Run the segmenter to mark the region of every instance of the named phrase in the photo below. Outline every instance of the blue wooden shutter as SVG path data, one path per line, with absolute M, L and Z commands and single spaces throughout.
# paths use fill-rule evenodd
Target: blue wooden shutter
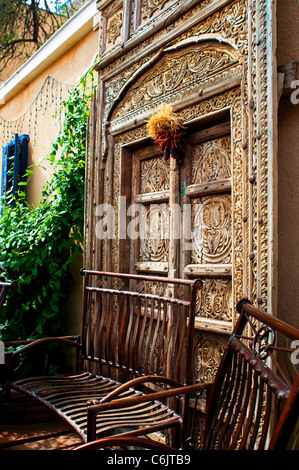
M 26 176 L 25 176 L 27 165 L 29 135 L 25 134 L 21 136 L 15 135 L 14 140 L 3 147 L 2 160 L 1 192 L 1 205 L 3 205 L 3 198 L 7 198 L 6 202 L 15 205 L 15 200 L 18 196 L 18 185 L 21 181 L 25 181 Z
M 7 169 L 8 163 L 8 145 L 6 145 L 3 147 L 2 156 L 2 164 L 1 183 L 1 206 L 2 204 L 2 198 L 5 196 L 7 187 L 7 177 L 8 173 Z

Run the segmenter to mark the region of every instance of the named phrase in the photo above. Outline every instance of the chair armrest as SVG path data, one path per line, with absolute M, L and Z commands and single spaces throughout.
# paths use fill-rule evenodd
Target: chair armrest
M 213 384 L 209 382 L 207 383 L 203 383 L 180 387 L 163 391 L 156 392 L 149 394 L 143 394 L 136 397 L 130 397 L 113 400 L 109 402 L 105 403 L 101 403 L 89 406 L 87 411 L 91 414 L 95 414 L 99 412 L 114 409 L 124 408 L 125 407 L 154 400 L 160 400 L 166 398 L 182 395 L 190 394 L 210 387 Z
M 121 394 L 130 388 L 134 388 L 138 385 L 149 382 L 153 383 L 158 382 L 167 384 L 177 388 L 184 387 L 184 384 L 178 382 L 163 376 L 149 375 L 148 376 L 144 376 L 133 379 L 119 386 L 118 388 L 111 392 L 99 402 L 100 404 L 108 402 L 114 400 Z
M 26 351 L 40 345 L 48 343 L 57 342 L 63 343 L 76 348 L 78 351 L 81 347 L 81 343 L 80 336 L 64 336 L 62 337 L 51 337 L 43 338 L 32 340 L 25 340 L 6 342 L 4 343 L 5 347 L 14 346 L 19 346 L 25 344 L 24 346 L 19 349 L 15 351 L 9 351 L 5 353 L 6 373 L 6 383 L 9 384 L 12 379 L 12 364 L 14 359 L 21 354 Z
M 155 400 L 161 400 L 167 398 L 194 393 L 204 389 L 210 388 L 213 382 L 206 382 L 208 383 L 203 383 L 184 386 L 177 387 L 172 389 L 136 396 L 118 399 L 102 403 L 90 405 L 87 410 L 88 418 L 88 442 L 96 439 L 95 433 L 96 425 L 96 416 L 99 412 L 129 407 Z M 167 381 L 169 380 L 167 378 L 159 376 L 154 376 L 156 382 Z M 117 389 L 124 391 L 127 384 L 123 385 Z M 148 381 L 149 375 L 146 381 Z M 144 380 L 147 377 L 143 377 Z M 134 382 L 134 380 L 129 383 Z
M 14 347 L 24 345 L 23 347 L 11 353 L 11 355 L 15 356 L 22 353 L 27 350 L 45 343 L 56 342 L 61 342 L 72 346 L 77 348 L 81 348 L 80 336 L 65 336 L 61 337 L 50 337 L 30 340 L 26 340 L 12 341 L 4 342 L 4 347 Z

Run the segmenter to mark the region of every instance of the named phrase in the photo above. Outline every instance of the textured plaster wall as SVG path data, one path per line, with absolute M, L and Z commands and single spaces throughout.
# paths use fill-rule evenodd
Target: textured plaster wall
M 280 100 L 278 115 L 278 316 L 299 327 L 298 291 L 299 273 L 299 146 L 299 104 L 293 105 L 289 96 Z M 291 62 L 299 62 L 299 0 L 278 0 L 277 9 L 277 56 L 278 66 Z

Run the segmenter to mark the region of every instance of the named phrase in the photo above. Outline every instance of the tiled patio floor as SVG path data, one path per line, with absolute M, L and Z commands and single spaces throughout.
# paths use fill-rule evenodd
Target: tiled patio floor
M 81 440 L 68 424 L 58 419 L 55 414 L 48 410 L 44 406 L 40 405 L 33 400 L 15 392 L 12 392 L 11 401 L 9 405 L 5 404 L 2 395 L 0 395 L 0 450 L 69 450 L 81 444 Z

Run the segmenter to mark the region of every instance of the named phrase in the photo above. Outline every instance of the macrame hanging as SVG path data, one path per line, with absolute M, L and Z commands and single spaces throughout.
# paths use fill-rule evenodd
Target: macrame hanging
M 185 147 L 184 137 L 185 133 L 184 127 L 182 124 L 182 118 L 175 114 L 171 106 L 162 103 L 160 112 L 153 114 L 147 123 L 146 127 L 149 135 L 160 147 L 164 154 L 164 159 L 167 160 L 171 156 L 179 161 L 182 159 L 184 153 Z

